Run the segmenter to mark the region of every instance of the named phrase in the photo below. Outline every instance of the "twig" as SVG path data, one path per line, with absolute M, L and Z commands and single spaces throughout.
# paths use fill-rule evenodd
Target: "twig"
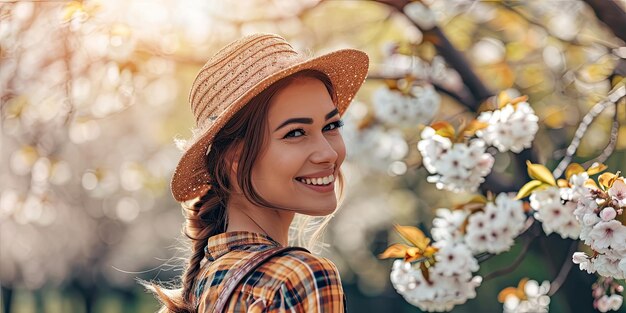
M 602 112 L 611 105 L 613 105 L 626 95 L 626 86 L 623 85 L 610 92 L 606 98 L 595 104 L 592 108 L 583 118 L 576 131 L 572 141 L 566 150 L 566 154 L 552 173 L 554 177 L 560 177 L 565 169 L 569 164 L 579 145 L 581 140 L 592 121 Z
M 483 282 L 512 272 L 520 265 L 526 256 L 532 242 L 539 236 L 539 232 L 534 230 L 535 227 L 533 227 L 533 231 L 531 231 L 531 237 L 526 240 L 522 249 L 514 261 L 508 266 L 504 268 L 499 269 L 488 274 L 484 276 Z M 536 225 L 533 222 L 532 226 Z
M 584 163 L 582 168 L 589 168 L 592 164 L 596 162 L 600 163 L 604 163 L 613 152 L 616 146 L 618 137 L 618 133 L 620 125 L 618 115 L 617 106 L 614 113 L 612 127 L 609 141 L 601 154 L 595 158 Z
M 443 85 L 433 82 L 431 82 L 436 90 L 445 94 L 449 96 L 464 106 L 469 108 L 471 104 L 472 98 L 469 92 L 466 88 L 464 88 L 458 93 L 443 86 Z
M 462 80 L 472 94 L 474 99 L 468 107 L 472 111 L 476 112 L 481 102 L 494 95 L 483 83 L 474 72 L 462 53 L 457 50 L 450 42 L 447 37 L 437 25 L 432 28 L 427 30 L 422 28 L 412 20 L 403 12 L 403 8 L 411 1 L 407 0 L 376 0 L 377 2 L 386 4 L 395 9 L 407 18 L 408 21 L 410 22 L 424 34 L 424 38 L 430 38 L 429 41 L 434 45 L 438 52 L 447 62 L 451 67 L 455 69 L 460 76 Z
M 548 294 L 550 296 L 554 295 L 560 288 L 566 280 L 571 269 L 573 264 L 572 257 L 573 254 L 576 250 L 578 244 L 578 240 L 573 240 L 571 244 L 565 259 L 557 276 L 552 282 Z

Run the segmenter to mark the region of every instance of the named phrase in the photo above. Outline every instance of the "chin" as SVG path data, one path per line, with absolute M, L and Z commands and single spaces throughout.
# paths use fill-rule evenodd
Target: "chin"
M 304 211 L 303 214 L 304 214 L 312 216 L 325 216 L 331 214 L 335 211 L 337 207 L 337 203 L 335 202 L 331 204 L 322 205 L 314 207 L 307 209 L 305 213 Z

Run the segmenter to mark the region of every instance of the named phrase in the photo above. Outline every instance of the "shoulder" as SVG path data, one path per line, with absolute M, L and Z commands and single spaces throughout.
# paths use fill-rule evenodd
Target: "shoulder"
M 326 258 L 302 251 L 289 251 L 283 255 L 273 258 L 271 263 L 277 270 L 282 272 L 280 285 L 273 296 L 272 307 L 278 307 L 295 309 L 296 312 L 342 312 L 344 308 L 344 297 L 343 290 L 338 270 L 334 263 Z
M 319 256 L 300 250 L 294 250 L 275 257 L 271 260 L 270 265 L 276 268 L 284 271 L 284 277 L 283 282 L 288 282 L 293 283 L 302 280 L 309 280 L 318 279 L 323 277 L 330 279 L 339 280 L 339 273 L 334 263 L 327 258 Z

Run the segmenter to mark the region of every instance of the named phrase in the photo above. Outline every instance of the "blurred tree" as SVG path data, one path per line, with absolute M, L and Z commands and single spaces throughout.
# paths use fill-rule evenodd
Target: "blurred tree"
M 623 169 L 626 143 L 625 106 L 606 107 L 580 137 L 574 134 L 587 112 L 609 92 L 626 70 L 624 1 L 576 1 L 422 1 L 425 10 L 407 10 L 408 0 L 345 1 L 289 0 L 227 2 L 221 1 L 111 1 L 53 2 L 5 1 L 0 4 L 0 100 L 2 161 L 0 165 L 0 275 L 5 312 L 10 312 L 14 290 L 68 287 L 81 293 L 87 313 L 92 311 L 102 292 L 135 288 L 133 277 L 170 279 L 187 251 L 174 254 L 162 248 L 176 246 L 182 218 L 166 187 L 179 155 L 170 139 L 187 135 L 193 119 L 184 107 L 188 85 L 209 54 L 230 41 L 250 32 L 267 31 L 282 34 L 299 49 L 320 52 L 343 47 L 363 48 L 371 57 L 371 74 L 347 116 L 344 135 L 349 149 L 347 197 L 327 236 L 333 246 L 327 252 L 340 268 L 349 294 L 363 302 L 348 300 L 353 311 L 395 305 L 398 310 L 410 310 L 396 301 L 402 298 L 388 285 L 390 265 L 375 258 L 388 243 L 388 231 L 394 223 L 417 225 L 427 231 L 436 207 L 450 207 L 472 196 L 439 190 L 427 181 L 422 157 L 415 147 L 423 124 L 442 119 L 456 126 L 477 116 L 502 89 L 527 95 L 542 125 L 531 147 L 516 153 L 495 153 L 494 168 L 480 187 L 481 193 L 516 191 L 527 181 L 526 160 L 565 170 L 556 161 L 566 156 L 577 162 L 599 159 L 615 170 Z M 571 266 L 569 244 L 576 241 L 542 236 L 513 248 L 511 253 L 481 262 L 482 274 L 490 279 L 479 288 L 479 299 L 456 309 L 460 311 L 495 309 L 497 292 L 527 274 L 563 283 Z M 567 305 L 590 308 L 590 276 L 575 273 L 563 285 L 564 295 L 555 294 L 552 307 L 565 312 Z M 404 100 L 382 90 L 409 90 L 420 95 L 407 105 L 415 114 L 401 116 L 385 109 Z M 520 267 L 495 272 L 510 263 Z M 540 270 L 530 262 L 545 264 Z M 373 298 L 386 304 L 371 304 Z M 518 240 L 526 242 L 528 232 Z

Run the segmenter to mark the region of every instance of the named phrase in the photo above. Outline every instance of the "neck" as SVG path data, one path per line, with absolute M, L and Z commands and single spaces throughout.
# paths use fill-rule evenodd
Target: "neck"
M 256 206 L 248 201 L 242 201 L 236 197 L 231 197 L 227 206 L 227 211 L 228 225 L 226 231 L 247 231 L 265 234 L 278 242 L 283 246 L 288 246 L 288 237 L 289 227 L 294 217 L 294 213 L 288 211 Z

